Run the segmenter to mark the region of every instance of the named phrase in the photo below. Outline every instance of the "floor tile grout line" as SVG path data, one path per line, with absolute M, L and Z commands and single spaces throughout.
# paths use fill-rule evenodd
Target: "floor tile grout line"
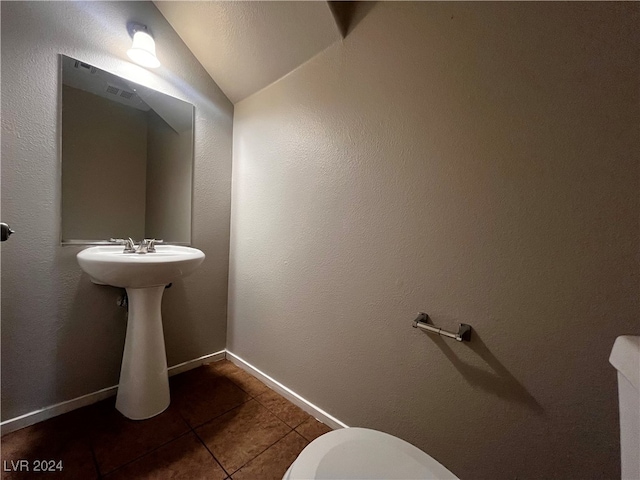
M 243 402 L 243 404 L 253 399 L 265 408 L 288 427 L 292 428 L 294 430 L 307 420 L 307 419 L 312 416 L 302 410 L 308 417 L 293 427 L 290 426 L 284 419 L 279 416 L 266 405 L 259 401 L 258 397 L 266 393 L 270 390 L 281 396 L 280 394 L 258 379 L 254 377 L 252 377 L 260 383 L 265 386 L 266 390 L 256 395 L 254 395 L 250 392 L 242 388 L 242 386 L 232 378 L 224 374 L 218 374 L 218 376 L 227 380 L 237 387 L 249 396 L 250 400 Z M 229 412 L 238 407 L 234 407 L 226 412 L 210 419 L 192 428 L 199 428 L 205 424 Z M 289 403 L 299 408 L 284 397 L 283 398 Z
M 249 398 L 240 404 L 219 415 L 216 416 L 196 426 L 189 425 L 191 429 L 213 458 L 221 467 L 229 479 L 242 468 L 277 443 L 283 439 L 292 432 L 300 425 L 306 421 L 306 419 L 301 422 L 295 427 L 291 427 L 273 411 L 259 401 L 257 397 L 267 392 L 266 391 L 254 396 L 254 395 L 243 388 L 231 378 L 230 378 L 225 375 L 220 375 L 234 385 L 246 394 Z M 216 457 L 196 431 L 196 428 L 200 428 L 218 418 L 246 404 L 252 400 L 254 400 L 285 425 L 289 430 L 284 435 L 251 458 L 231 473 L 228 471 Z M 296 431 L 296 433 L 306 441 L 306 439 Z M 265 385 L 268 390 L 270 388 Z
M 263 404 L 256 398 L 255 399 L 256 401 L 265 408 L 277 418 L 281 421 L 286 425 L 294 430 L 307 420 L 307 419 L 312 416 L 303 411 L 307 417 L 299 423 L 296 426 L 292 427 L 282 418 L 275 412 L 271 410 L 268 406 Z M 288 400 L 284 399 L 288 402 L 291 403 Z M 295 406 L 298 408 L 300 407 Z
M 209 423 L 232 411 L 241 406 L 244 405 L 254 399 L 248 398 L 250 399 L 246 400 L 239 404 L 222 413 L 194 426 L 192 426 L 187 422 L 190 428 L 194 430 L 200 428 Z
M 186 418 L 182 414 L 178 408 L 179 415 L 194 433 L 196 428 L 199 428 L 212 421 L 228 413 L 238 407 L 245 404 L 251 400 L 257 399 L 249 392 L 248 392 L 226 375 L 213 372 L 220 378 L 226 379 L 228 381 L 245 393 L 250 398 L 231 408 L 230 409 L 194 426 L 192 426 Z M 211 364 L 206 364 L 201 366 L 207 366 Z M 264 384 L 258 380 L 260 383 Z
M 307 416 L 303 421 L 296 425 L 297 426 L 292 427 L 282 418 L 274 411 L 273 411 L 266 405 L 265 405 L 256 398 L 254 398 L 255 401 L 266 409 L 279 420 L 283 423 L 288 427 L 294 430 L 303 423 L 307 420 L 310 415 L 303 411 Z M 287 402 L 289 401 L 285 399 Z
M 227 379 L 247 394 L 253 399 L 255 399 L 259 396 L 265 393 L 269 390 L 273 390 L 267 385 L 263 382 L 254 376 L 236 366 L 236 365 L 229 361 L 230 365 L 231 364 L 241 372 L 245 373 L 251 378 L 255 380 L 264 386 L 266 390 L 256 395 L 254 395 L 250 392 L 244 389 L 240 383 L 241 382 L 234 381 L 233 378 L 228 377 L 227 375 L 221 374 L 222 377 Z
M 309 443 L 310 443 L 314 440 L 311 440 L 304 435 L 296 429 L 298 428 L 296 427 L 297 428 L 293 430 L 299 435 L 306 441 Z M 316 438 L 318 438 L 317 436 Z
M 312 440 L 308 440 L 306 437 L 296 430 L 294 428 L 292 431 L 294 432 L 300 437 L 308 444 L 312 442 Z
M 102 479 L 120 471 L 131 464 L 151 455 L 158 450 L 191 434 L 195 435 L 198 444 L 202 444 L 226 476 L 225 480 L 231 480 L 233 475 L 253 461 L 275 445 L 282 441 L 293 432 L 307 444 L 311 442 L 308 438 L 296 429 L 314 417 L 305 412 L 305 418 L 294 426 L 291 426 L 273 410 L 257 399 L 271 391 L 280 396 L 278 392 L 272 389 L 256 378 L 257 382 L 264 386 L 265 390 L 255 395 L 256 388 L 251 387 L 252 392 L 243 389 L 241 385 L 225 375 L 217 376 L 224 379 L 244 394 L 244 399 L 237 405 L 199 424 L 192 426 L 186 419 L 180 409 L 176 407 L 176 412 L 186 428 L 185 431 L 126 462 L 104 473 L 101 472 L 100 465 L 97 458 L 97 453 L 90 435 L 78 434 L 73 436 L 79 439 L 85 439 L 89 447 L 97 479 Z M 199 435 L 196 430 L 245 405 L 253 400 L 286 427 L 287 431 L 279 438 L 254 455 L 231 473 L 221 463 Z M 200 383 L 190 386 L 197 389 Z M 283 397 L 287 404 L 292 403 Z
M 244 389 L 243 389 L 241 385 L 230 378 L 225 376 L 224 378 L 225 378 L 228 380 L 252 398 L 252 399 L 256 399 L 257 396 L 262 395 L 263 392 L 259 394 L 254 396 L 252 393 Z M 264 386 L 267 388 L 268 388 L 266 385 Z
M 96 470 L 98 480 L 99 479 L 103 478 L 102 477 L 95 452 L 93 445 L 89 438 L 87 438 L 86 441 L 89 446 L 92 456 L 94 465 Z
M 260 402 L 257 398 L 268 391 L 262 392 L 258 395 L 253 395 L 245 390 L 230 378 L 225 375 L 220 375 L 245 393 L 249 398 L 238 405 L 200 424 L 193 426 L 187 421 L 178 409 L 178 413 L 190 430 L 204 446 L 212 457 L 220 466 L 229 478 L 238 471 L 274 445 L 283 439 L 292 432 L 294 432 L 306 441 L 308 441 L 305 437 L 294 430 L 308 419 L 306 418 L 294 427 L 291 426 L 268 407 Z M 252 400 L 254 400 L 284 424 L 289 430 L 280 438 L 268 446 L 231 473 L 228 472 L 222 464 L 216 457 L 196 431 L 197 428 L 200 428 L 218 418 L 246 404 Z M 187 432 L 134 459 L 109 472 L 109 474 L 149 454 L 167 444 L 185 435 L 190 432 Z
M 294 430 L 292 429 L 287 432 L 280 438 L 255 455 L 254 457 L 247 461 L 235 470 L 231 475 L 235 474 L 241 469 L 259 456 L 273 446 L 282 440 Z
M 206 444 L 202 438 L 194 431 L 194 433 L 199 441 L 205 448 L 214 460 L 222 469 L 226 476 L 225 479 L 231 477 L 231 475 L 222 464 L 216 457 Z
M 131 460 L 105 473 L 102 473 L 99 467 L 93 446 L 91 442 L 89 443 L 99 479 L 111 474 L 117 470 L 136 461 L 174 441 L 190 433 L 194 433 L 200 442 L 202 443 L 202 439 L 198 435 L 195 429 L 200 427 L 241 406 L 254 398 L 252 397 L 240 404 L 200 424 L 193 426 L 185 419 L 179 409 L 176 411 L 189 430 L 154 448 Z M 230 475 L 205 444 L 205 447 L 214 459 L 221 467 L 227 476 L 231 476 Z M 248 392 L 244 392 L 249 396 Z
M 202 444 L 214 460 L 220 467 L 226 475 L 225 480 L 232 477 L 216 457 L 196 431 L 196 428 L 199 428 L 212 421 L 222 416 L 243 405 L 254 398 L 247 392 L 245 392 L 250 398 L 238 405 L 198 425 L 192 426 L 186 418 L 182 414 L 179 409 L 176 410 L 189 429 L 190 431 L 176 438 L 176 439 L 189 433 L 193 433 L 198 441 Z M 225 376 L 221 376 L 239 388 L 241 388 Z M 158 450 L 155 449 L 151 451 Z
M 199 442 L 203 445 L 212 458 L 218 463 L 227 477 L 228 478 L 230 477 L 228 473 L 224 467 L 217 459 L 213 454 L 206 444 L 200 437 L 196 431 L 194 426 L 193 428 L 186 420 L 185 420 L 191 431 L 195 436 Z
M 118 470 L 136 461 L 141 459 L 146 456 L 167 445 L 191 433 L 191 431 L 187 431 L 182 433 L 168 441 L 163 443 L 139 456 L 131 460 L 126 462 L 119 466 L 103 474 L 101 474 L 103 477 L 112 474 Z
M 192 430 L 214 458 L 221 466 L 226 473 L 230 476 L 232 475 L 258 456 L 277 443 L 297 428 L 297 427 L 292 428 L 265 406 L 263 405 L 254 398 L 250 398 L 250 399 L 220 415 L 217 416 L 195 427 L 191 427 Z M 229 413 L 252 400 L 255 400 L 257 404 L 264 408 L 284 425 L 289 429 L 281 438 L 270 444 L 263 450 L 256 454 L 254 457 L 247 461 L 230 474 L 217 459 L 211 450 L 206 445 L 196 430 L 201 428 L 205 425 L 222 416 Z M 299 435 L 306 440 L 303 436 L 296 432 Z

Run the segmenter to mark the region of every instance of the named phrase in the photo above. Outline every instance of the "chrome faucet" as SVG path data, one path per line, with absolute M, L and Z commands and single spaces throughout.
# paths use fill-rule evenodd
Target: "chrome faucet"
M 133 240 L 130 236 L 128 239 L 119 239 L 111 238 L 110 241 L 119 244 L 123 244 L 124 248 L 123 253 L 139 253 L 137 254 L 155 253 L 156 251 L 155 245 L 159 243 L 163 243 L 163 240 L 149 239 L 143 239 L 137 246 Z
M 136 252 L 136 248 L 135 243 L 131 237 L 124 239 L 110 238 L 110 242 L 112 242 L 118 244 L 123 244 L 124 248 L 123 253 L 132 253 Z
M 144 254 L 149 253 L 149 249 L 150 243 L 149 239 L 143 239 L 138 246 L 135 251 L 135 253 L 140 254 Z M 153 244 L 150 245 L 153 246 Z
M 156 248 L 155 247 L 157 243 L 163 243 L 163 240 L 149 239 L 147 239 L 147 249 L 148 253 L 154 253 L 156 252 Z

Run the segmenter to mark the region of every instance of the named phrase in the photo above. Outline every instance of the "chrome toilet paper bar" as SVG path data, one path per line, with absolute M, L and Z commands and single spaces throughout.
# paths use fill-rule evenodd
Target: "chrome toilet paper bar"
M 431 333 L 436 333 L 442 336 L 452 338 L 460 342 L 470 340 L 471 332 L 472 329 L 470 325 L 466 324 L 459 324 L 459 329 L 457 333 L 444 330 L 442 328 L 434 326 L 430 321 L 429 315 L 421 311 L 413 323 L 413 328 L 419 328 Z

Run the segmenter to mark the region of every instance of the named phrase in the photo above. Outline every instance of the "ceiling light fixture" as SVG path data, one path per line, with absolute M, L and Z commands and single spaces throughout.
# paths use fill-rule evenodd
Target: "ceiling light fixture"
M 133 41 L 131 48 L 127 51 L 127 55 L 136 63 L 147 68 L 156 68 L 160 66 L 160 62 L 156 56 L 154 39 L 148 32 L 147 26 L 139 24 L 132 25 Z

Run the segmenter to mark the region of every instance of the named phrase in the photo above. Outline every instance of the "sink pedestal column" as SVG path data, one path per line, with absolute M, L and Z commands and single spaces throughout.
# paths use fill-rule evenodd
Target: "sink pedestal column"
M 170 400 L 167 366 L 161 312 L 161 303 L 165 285 L 145 288 L 127 288 L 129 311 L 124 351 L 116 403 L 116 407 L 125 417 L 135 420 L 147 419 L 156 415 L 168 408 Z

